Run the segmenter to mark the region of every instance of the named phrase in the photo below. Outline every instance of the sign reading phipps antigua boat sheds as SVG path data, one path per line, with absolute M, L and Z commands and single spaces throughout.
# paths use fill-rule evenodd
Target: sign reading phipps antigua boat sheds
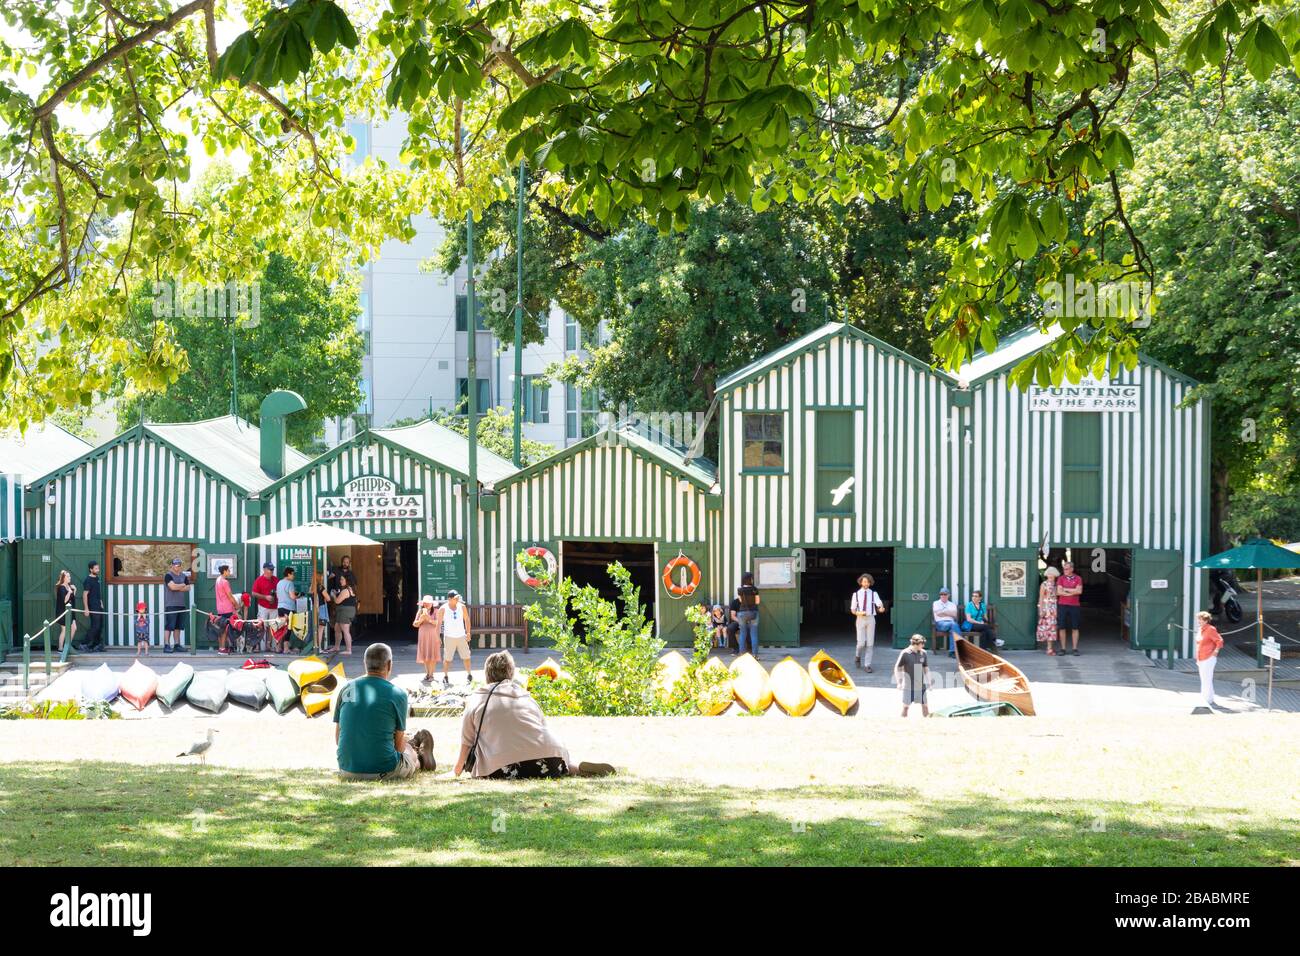
M 1113 384 L 1108 381 L 1084 378 L 1077 384 L 1064 383 L 1058 387 L 1043 388 L 1038 386 L 1031 386 L 1029 392 L 1031 411 L 1120 412 L 1138 412 L 1141 390 L 1138 384 Z
M 349 480 L 337 495 L 321 495 L 317 497 L 317 515 L 319 520 L 328 521 L 402 519 L 422 519 L 426 511 L 422 493 L 411 493 L 400 491 L 392 480 L 380 476 L 366 475 Z

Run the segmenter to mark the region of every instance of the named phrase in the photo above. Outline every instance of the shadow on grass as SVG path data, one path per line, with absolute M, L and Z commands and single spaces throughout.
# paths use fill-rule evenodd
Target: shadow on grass
M 1218 808 L 1071 801 L 1056 807 L 971 794 L 959 800 L 931 800 L 915 790 L 885 787 L 802 786 L 774 791 L 622 778 L 514 783 L 458 780 L 442 775 L 401 783 L 341 783 L 329 772 L 294 773 L 98 763 L 34 763 L 0 764 L 0 865 L 392 865 L 396 864 L 601 865 L 1277 865 L 1297 862 L 1300 822 Z

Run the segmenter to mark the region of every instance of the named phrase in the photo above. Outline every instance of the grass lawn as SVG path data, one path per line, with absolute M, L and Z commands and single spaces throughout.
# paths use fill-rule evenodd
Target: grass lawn
M 1112 722 L 1001 720 L 824 723 L 627 719 L 558 721 L 576 755 L 611 758 L 627 771 L 617 778 L 517 783 L 458 781 L 443 773 L 394 784 L 340 783 L 328 769 L 328 726 L 302 720 L 243 747 L 226 742 L 223 764 L 200 768 L 163 762 L 181 731 L 162 721 L 81 723 L 81 729 L 18 721 L 0 729 L 0 864 L 192 864 L 762 864 L 1295 865 L 1300 862 L 1300 816 L 1295 717 L 1189 717 L 1146 726 Z M 437 739 L 440 764 L 450 759 L 454 722 L 427 721 Z M 275 766 L 275 751 L 297 754 L 298 770 Z

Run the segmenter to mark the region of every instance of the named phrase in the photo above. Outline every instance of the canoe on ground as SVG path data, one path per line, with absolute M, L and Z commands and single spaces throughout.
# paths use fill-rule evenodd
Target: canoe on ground
M 118 697 L 120 690 L 119 677 L 104 663 L 83 677 L 81 687 L 81 697 L 88 701 L 102 701 L 111 702 Z
M 264 675 L 255 670 L 240 670 L 232 670 L 227 677 L 226 688 L 228 697 L 231 702 L 259 711 L 266 705 L 269 695 Z
M 303 687 L 300 696 L 305 713 L 310 717 L 329 709 L 334 695 L 341 687 L 345 679 L 344 670 L 342 664 L 337 664 L 334 668 L 318 680 Z
M 750 653 L 739 655 L 732 663 L 730 669 L 733 675 L 733 692 L 736 699 L 749 711 L 764 711 L 772 702 L 773 696 L 768 674 L 761 664 Z
M 810 660 L 807 667 L 809 675 L 818 695 L 841 712 L 843 716 L 859 701 L 858 690 L 848 673 L 837 661 L 826 654 L 824 650 L 819 650 Z
M 300 691 L 309 685 L 323 679 L 330 672 L 327 664 L 318 657 L 308 656 L 293 661 L 287 666 L 287 671 Z
M 186 689 L 185 698 L 192 706 L 214 713 L 219 712 L 227 700 L 226 683 L 226 673 L 222 671 L 217 672 L 207 671 L 196 673 Z
M 158 673 L 137 659 L 123 676 L 120 683 L 120 692 L 122 697 L 138 710 L 143 710 L 155 695 L 159 682 Z
M 787 656 L 773 668 L 770 679 L 773 696 L 779 705 L 791 716 L 805 716 L 815 704 L 816 693 L 812 680 L 806 669 L 798 665 L 791 657 Z
M 286 671 L 276 669 L 267 671 L 265 675 L 265 685 L 272 705 L 279 714 L 284 714 L 296 704 L 299 699 L 298 690 L 293 680 Z
M 686 658 L 678 651 L 672 650 L 659 659 L 655 681 L 660 697 L 666 697 L 671 695 L 673 688 L 686 672 L 688 665 Z
M 932 717 L 950 718 L 965 717 L 1022 716 L 1021 712 L 1015 705 L 1008 701 L 997 701 L 995 702 L 980 702 L 951 705 L 931 713 Z
M 732 687 L 734 679 L 720 658 L 712 657 L 707 660 L 698 673 L 702 679 L 716 671 L 726 676 L 721 683 L 706 682 L 702 681 L 696 692 L 696 703 L 701 714 L 707 716 L 719 715 L 730 706 L 733 699 Z
M 166 674 L 159 678 L 155 694 L 157 698 L 165 707 L 172 708 L 183 697 L 194 676 L 194 671 L 191 665 L 183 662 L 177 664 Z
M 1012 702 L 1023 715 L 1035 715 L 1029 682 L 1020 669 L 1003 658 L 979 647 L 966 639 L 958 637 L 955 641 L 957 666 L 967 691 L 978 700 L 988 702 L 1003 701 Z

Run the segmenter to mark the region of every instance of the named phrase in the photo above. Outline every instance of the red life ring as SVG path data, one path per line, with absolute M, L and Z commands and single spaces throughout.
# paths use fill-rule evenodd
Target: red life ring
M 525 553 L 530 556 L 540 558 L 546 563 L 548 579 L 553 579 L 558 569 L 556 558 L 550 550 L 544 547 L 535 546 L 525 549 Z M 543 581 L 534 577 L 530 577 L 526 569 L 522 563 L 516 562 L 516 573 L 520 580 L 529 587 L 536 588 L 542 585 Z
M 669 594 L 675 597 L 686 597 L 692 595 L 697 589 L 701 581 L 701 572 L 699 567 L 690 557 L 680 554 L 668 562 L 663 571 L 662 582 Z M 673 573 L 678 567 L 688 569 L 690 576 L 689 584 L 681 585 L 673 581 Z

